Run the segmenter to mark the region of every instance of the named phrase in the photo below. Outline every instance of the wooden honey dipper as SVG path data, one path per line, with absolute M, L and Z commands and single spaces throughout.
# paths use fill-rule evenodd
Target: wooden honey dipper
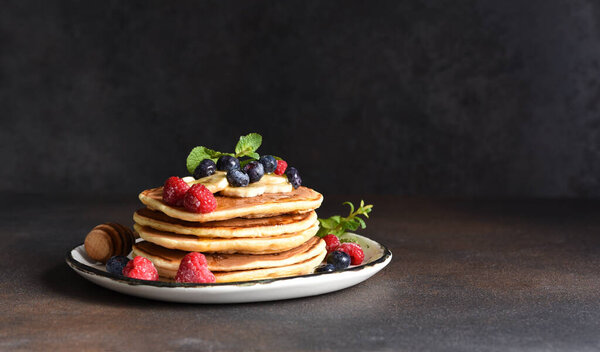
M 84 245 L 87 255 L 92 259 L 104 263 L 112 256 L 120 255 L 127 256 L 130 252 L 135 241 L 136 236 L 132 230 L 122 225 L 115 223 L 108 223 L 98 225 L 89 232 L 85 239 Z

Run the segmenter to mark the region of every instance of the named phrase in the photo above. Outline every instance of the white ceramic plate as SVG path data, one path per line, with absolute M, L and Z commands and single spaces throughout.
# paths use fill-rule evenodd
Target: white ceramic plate
M 104 265 L 92 260 L 87 256 L 83 245 L 79 245 L 66 254 L 66 263 L 79 274 L 88 280 L 106 288 L 122 293 L 156 300 L 189 303 L 235 303 L 269 301 L 305 297 L 327 293 L 347 288 L 357 284 L 369 278 L 382 269 L 391 261 L 392 253 L 384 246 L 366 237 L 348 233 L 343 237 L 355 239 L 361 246 L 365 254 L 364 264 L 353 266 L 341 271 L 272 279 L 227 283 L 199 284 L 187 284 L 171 282 L 138 280 L 119 276 L 106 272 Z

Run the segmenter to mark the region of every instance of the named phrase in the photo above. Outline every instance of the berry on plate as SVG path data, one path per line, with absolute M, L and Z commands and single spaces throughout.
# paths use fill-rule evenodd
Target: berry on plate
M 238 169 L 240 168 L 240 164 L 239 160 L 235 157 L 228 155 L 222 155 L 217 161 L 216 166 L 219 171 L 229 171 L 234 169 Z
M 166 180 L 163 189 L 163 193 L 162 198 L 165 203 L 172 206 L 182 206 L 184 196 L 190 187 L 185 181 L 175 176 L 172 176 Z
M 327 255 L 327 262 L 328 264 L 332 264 L 335 268 L 337 270 L 341 270 L 346 268 L 350 265 L 351 261 L 350 255 L 344 252 L 340 251 L 334 251 Z
M 335 266 L 332 264 L 324 264 L 326 265 L 322 265 L 316 268 L 315 272 L 317 273 L 332 272 L 336 270 Z
M 294 189 L 296 189 L 301 185 L 302 181 L 299 174 L 298 170 L 294 167 L 289 167 L 285 172 L 289 182 L 291 183 Z
M 326 244 L 326 249 L 328 254 L 337 249 L 340 244 L 339 238 L 335 235 L 333 234 L 329 234 L 323 237 L 323 239 Z
M 267 174 L 273 173 L 275 170 L 277 166 L 277 161 L 273 156 L 269 155 L 264 155 L 259 158 L 259 162 L 263 165 L 264 169 L 264 172 Z
M 193 175 L 195 179 L 198 179 L 212 175 L 216 172 L 216 165 L 214 161 L 210 159 L 205 159 L 200 162 L 200 163 L 196 168 Z
M 192 252 L 185 255 L 181 261 L 175 279 L 176 282 L 183 283 L 212 283 L 216 281 L 214 274 L 208 269 L 206 257 L 202 254 L 197 252 Z
M 248 186 L 250 180 L 248 174 L 241 170 L 235 169 L 228 171 L 228 172 L 226 177 L 229 184 L 234 187 L 243 187 Z
M 210 190 L 205 186 L 201 184 L 194 184 L 187 192 L 184 197 L 183 204 L 186 210 L 197 213 L 209 213 L 215 210 L 217 206 L 217 202 L 216 199 Z
M 123 269 L 122 274 L 127 277 L 132 278 L 143 280 L 157 281 L 159 276 L 157 270 L 154 266 L 152 262 L 146 258 L 141 256 L 136 256 L 133 260 L 129 261 Z
M 128 257 L 122 256 L 111 256 L 113 257 L 109 258 L 106 264 L 106 268 L 108 272 L 119 276 L 123 275 L 123 270 L 129 261 Z
M 287 162 L 283 160 L 277 160 L 277 166 L 274 172 L 277 175 L 283 175 L 287 167 Z
M 249 182 L 252 183 L 257 182 L 263 177 L 265 173 L 263 164 L 260 163 L 256 161 L 251 161 L 253 162 L 249 162 L 245 167 L 244 165 L 243 171 L 247 173 L 249 177 Z
M 340 251 L 347 253 L 350 256 L 351 260 L 351 265 L 359 265 L 363 262 L 364 258 L 364 253 L 361 247 L 356 243 L 346 242 L 348 243 L 343 243 L 335 250 Z

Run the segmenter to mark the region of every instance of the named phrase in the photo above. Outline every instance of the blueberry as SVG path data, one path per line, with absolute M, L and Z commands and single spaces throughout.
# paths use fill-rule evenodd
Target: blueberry
M 247 164 L 243 169 L 248 175 L 249 177 L 250 183 L 258 182 L 263 176 L 265 172 L 264 173 L 264 168 L 262 164 L 256 161 L 252 161 Z
M 238 159 L 232 156 L 226 155 L 222 155 L 218 160 L 216 166 L 217 166 L 217 170 L 222 171 L 229 171 L 235 169 L 239 169 L 240 167 L 240 163 Z
M 244 187 L 248 185 L 250 180 L 248 174 L 238 169 L 234 169 L 227 172 L 227 177 L 226 175 L 227 180 L 231 186 L 236 187 Z
M 291 183 L 294 189 L 297 189 L 302 183 L 298 170 L 294 167 L 288 167 L 285 172 L 289 182 Z
M 327 262 L 328 264 L 332 264 L 334 266 L 336 270 L 341 270 L 346 268 L 350 265 L 351 261 L 350 255 L 344 252 L 338 251 L 332 251 L 327 257 Z
M 317 273 L 332 272 L 336 270 L 335 266 L 332 264 L 326 264 L 316 268 L 315 272 Z
M 210 159 L 205 159 L 200 162 L 200 163 L 195 170 L 193 174 L 194 178 L 198 179 L 209 176 L 214 174 L 216 170 L 216 166 L 215 162 Z
M 106 268 L 108 272 L 117 275 L 122 275 L 123 268 L 126 266 L 129 261 L 128 257 L 122 256 L 113 256 L 108 260 L 106 264 Z
M 259 162 L 263 165 L 264 168 L 264 172 L 267 174 L 273 173 L 275 170 L 277 166 L 277 161 L 273 156 L 269 155 L 264 155 L 259 158 Z

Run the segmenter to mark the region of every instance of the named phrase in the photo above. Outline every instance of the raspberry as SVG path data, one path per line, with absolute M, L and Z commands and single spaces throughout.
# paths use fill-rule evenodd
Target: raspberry
M 278 160 L 277 162 L 277 166 L 274 172 L 277 175 L 283 175 L 287 167 L 287 162 L 283 160 Z
M 358 265 L 362 263 L 364 259 L 364 253 L 361 247 L 356 243 L 343 243 L 335 250 L 344 252 L 350 255 L 351 259 L 351 264 L 354 265 Z
M 337 249 L 340 245 L 340 241 L 339 241 L 338 237 L 333 234 L 329 234 L 323 237 L 323 239 L 326 244 L 326 249 L 328 254 L 333 251 Z
M 192 252 L 185 255 L 181 261 L 175 280 L 180 283 L 212 283 L 216 281 L 214 274 L 208 269 L 206 257 L 202 254 L 197 252 Z
M 163 200 L 166 204 L 174 206 L 182 206 L 184 196 L 190 187 L 186 182 L 181 179 L 174 176 L 167 179 L 164 185 L 163 190 Z
M 194 184 L 186 193 L 183 199 L 183 204 L 186 209 L 193 212 L 200 213 L 209 213 L 215 210 L 217 206 L 217 202 L 213 194 L 204 185 L 200 184 Z
M 146 258 L 141 256 L 136 256 L 133 260 L 129 261 L 123 270 L 123 275 L 127 277 L 132 278 L 143 280 L 149 280 L 154 281 L 158 280 L 159 276 L 157 270 L 154 266 L 152 262 Z

